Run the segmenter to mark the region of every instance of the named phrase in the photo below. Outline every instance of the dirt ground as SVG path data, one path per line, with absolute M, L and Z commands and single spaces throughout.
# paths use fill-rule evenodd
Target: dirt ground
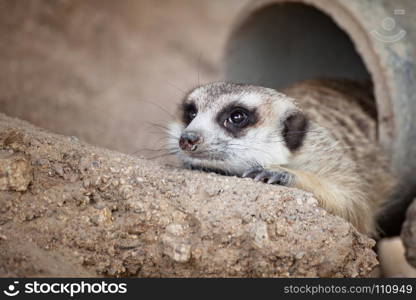
M 233 21 L 247 0 L 209 1 L 175 0 L 154 1 L 148 0 L 92 0 L 16 1 L 0 0 L 0 85 L 0 112 L 23 119 L 54 132 L 77 137 L 90 143 L 127 153 L 142 153 L 141 149 L 160 147 L 160 130 L 153 123 L 164 124 L 168 121 L 185 92 L 199 83 L 220 79 L 220 63 L 225 42 Z

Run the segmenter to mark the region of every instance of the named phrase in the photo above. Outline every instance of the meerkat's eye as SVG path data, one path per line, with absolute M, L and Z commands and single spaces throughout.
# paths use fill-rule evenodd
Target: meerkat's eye
M 234 137 L 238 137 L 245 134 L 245 129 L 252 126 L 258 122 L 258 116 L 257 112 L 255 108 L 246 108 L 244 105 L 237 102 L 233 102 L 226 106 L 220 111 L 218 113 L 216 120 L 219 125 L 220 126 L 225 129 L 226 132 L 230 134 Z
M 231 112 L 229 118 L 227 119 L 227 123 L 233 124 L 235 126 L 242 127 L 246 125 L 248 121 L 248 113 L 244 110 L 240 108 L 237 108 L 232 111 Z
M 196 117 L 197 113 L 196 109 L 193 109 L 193 108 L 189 110 L 188 113 L 188 117 L 191 121 L 192 120 Z
M 182 118 L 184 123 L 187 125 L 195 118 L 198 112 L 198 111 L 194 103 L 184 103 L 182 107 L 183 113 Z

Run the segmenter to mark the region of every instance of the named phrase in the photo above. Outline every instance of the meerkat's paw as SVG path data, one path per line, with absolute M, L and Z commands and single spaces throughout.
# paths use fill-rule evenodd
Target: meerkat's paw
M 261 167 L 254 167 L 247 170 L 243 173 L 242 177 L 247 177 L 252 178 L 256 181 L 261 181 L 270 184 L 277 184 L 285 186 L 288 186 L 293 180 L 294 175 L 289 173 L 290 172 L 283 171 L 267 170 Z

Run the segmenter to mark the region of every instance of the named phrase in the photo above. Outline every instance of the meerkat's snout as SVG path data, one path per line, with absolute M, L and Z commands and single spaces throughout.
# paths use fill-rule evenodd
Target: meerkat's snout
M 186 131 L 181 134 L 179 141 L 179 146 L 182 150 L 187 151 L 193 151 L 197 150 L 199 144 L 203 143 L 203 138 L 201 134 L 197 132 L 191 131 Z

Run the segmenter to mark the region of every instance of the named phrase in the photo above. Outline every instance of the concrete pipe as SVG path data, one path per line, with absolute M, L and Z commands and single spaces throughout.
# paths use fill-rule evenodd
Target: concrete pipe
M 394 202 L 400 204 L 390 209 L 388 216 L 382 217 L 383 230 L 389 235 L 398 233 L 403 219 L 404 208 L 416 192 L 416 177 L 413 173 L 416 168 L 416 122 L 413 118 L 416 114 L 416 18 L 410 14 L 416 12 L 416 2 L 412 0 L 384 1 L 358 0 L 349 1 L 340 0 L 252 0 L 239 17 L 229 38 L 224 61 L 225 79 L 240 82 L 253 83 L 278 88 L 306 79 L 321 77 L 360 79 L 370 79 L 373 84 L 378 117 L 379 142 L 391 157 L 393 168 L 400 178 L 401 186 Z

